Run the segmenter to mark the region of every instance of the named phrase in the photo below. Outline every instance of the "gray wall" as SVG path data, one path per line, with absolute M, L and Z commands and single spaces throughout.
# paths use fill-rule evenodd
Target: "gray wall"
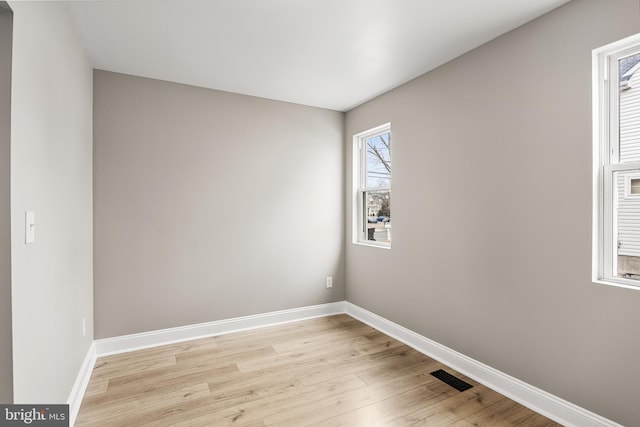
M 15 403 L 66 402 L 92 338 L 92 70 L 77 39 L 64 5 L 59 2 L 9 2 L 14 12 L 11 144 L 12 288 L 14 395 Z M 24 241 L 24 216 L 26 210 L 34 210 L 36 217 L 36 242 L 27 246 Z M 82 319 L 86 319 L 87 330 L 83 336 Z
M 344 296 L 343 233 L 343 136 L 344 114 L 337 112 L 96 70 L 94 74 L 94 119 L 95 311 L 96 339 L 343 300 Z M 325 276 L 334 276 L 334 289 L 325 289 Z
M 518 378 L 625 425 L 637 425 L 640 415 L 640 370 L 637 365 L 640 358 L 640 291 L 591 284 L 591 193 L 592 171 L 591 49 L 640 31 L 640 13 L 638 0 L 576 0 L 354 110 L 346 115 L 347 163 L 351 164 L 351 135 L 388 121 L 393 125 L 393 249 L 386 250 L 347 244 L 346 257 L 347 300 Z M 351 236 L 351 199 L 347 200 L 347 236 Z
M 12 32 L 12 14 L 6 3 L 0 1 L 0 403 L 9 403 L 13 401 L 12 372 L 11 297 L 11 282 L 10 195 L 10 145 L 11 135 L 10 131 L 11 117 L 11 54 Z

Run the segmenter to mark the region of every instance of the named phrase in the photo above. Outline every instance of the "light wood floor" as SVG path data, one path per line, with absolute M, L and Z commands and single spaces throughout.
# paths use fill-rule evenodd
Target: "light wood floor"
M 140 426 L 145 425 L 212 426 L 302 426 L 310 425 L 333 426 L 553 426 L 557 424 L 427 357 L 405 345 L 346 315 L 339 315 L 198 340 L 101 358 L 97 362 L 75 426 Z M 473 385 L 471 389 L 460 392 L 429 374 L 438 369 L 443 369 Z

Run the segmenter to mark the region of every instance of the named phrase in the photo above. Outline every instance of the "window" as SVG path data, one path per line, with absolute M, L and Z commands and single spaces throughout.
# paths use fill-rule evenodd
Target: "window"
M 640 289 L 640 34 L 594 50 L 593 55 L 594 93 L 594 201 L 593 278 L 596 282 Z
M 354 243 L 362 243 L 384 247 L 391 247 L 391 183 L 392 179 L 391 144 L 391 127 L 388 123 L 354 136 L 354 178 L 354 204 L 353 208 L 354 216 L 353 226 L 354 230 Z

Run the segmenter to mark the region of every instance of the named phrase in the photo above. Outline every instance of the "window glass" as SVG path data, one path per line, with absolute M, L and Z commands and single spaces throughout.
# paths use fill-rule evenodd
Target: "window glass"
M 381 134 L 366 139 L 366 166 L 367 170 L 366 177 L 366 187 L 371 188 L 386 188 L 390 187 L 391 182 L 391 145 L 390 132 Z
M 636 197 L 625 197 L 625 181 L 629 180 L 629 175 L 632 173 L 637 176 L 637 172 L 623 172 L 614 172 L 613 176 L 614 190 L 614 218 L 613 231 L 616 245 L 615 250 L 615 264 L 613 272 L 613 277 L 635 280 L 640 280 L 640 198 Z M 640 185 L 640 179 L 630 179 L 630 193 L 633 194 L 633 181 Z
M 367 223 L 366 227 L 368 233 L 365 237 L 367 241 L 372 241 L 384 243 L 391 243 L 391 220 L 390 209 L 391 195 L 389 190 L 383 190 L 381 191 L 367 191 L 366 196 Z
M 635 53 L 618 60 L 618 70 L 620 91 L 619 92 L 619 140 L 620 162 L 627 162 L 640 161 L 640 72 L 637 71 L 640 67 L 640 53 Z

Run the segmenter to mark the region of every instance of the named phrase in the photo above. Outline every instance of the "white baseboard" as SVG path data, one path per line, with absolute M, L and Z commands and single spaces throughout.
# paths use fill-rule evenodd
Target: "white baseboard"
M 217 321 L 98 340 L 94 342 L 88 353 L 69 398 L 71 426 L 76 417 L 97 356 L 99 357 L 195 339 L 219 335 L 337 314 L 345 313 L 406 344 L 428 356 L 541 414 L 566 426 L 587 427 L 622 427 L 621 425 L 517 379 L 364 309 L 346 301 L 337 302 Z
M 71 391 L 67 402 L 69 405 L 69 416 L 70 420 L 69 425 L 73 427 L 80 408 L 84 394 L 89 383 L 92 372 L 97 358 L 95 348 L 95 343 L 92 342 L 86 354 L 77 376 Z
M 318 305 L 234 318 L 204 323 L 135 334 L 111 338 L 96 340 L 95 345 L 96 353 L 98 357 L 179 342 L 253 329 L 307 319 L 345 313 L 345 301 Z
M 346 301 L 345 308 L 347 314 L 404 343 L 424 354 L 479 382 L 492 389 L 553 420 L 566 426 L 587 427 L 622 427 L 621 425 L 589 411 L 495 369 L 377 315 Z

